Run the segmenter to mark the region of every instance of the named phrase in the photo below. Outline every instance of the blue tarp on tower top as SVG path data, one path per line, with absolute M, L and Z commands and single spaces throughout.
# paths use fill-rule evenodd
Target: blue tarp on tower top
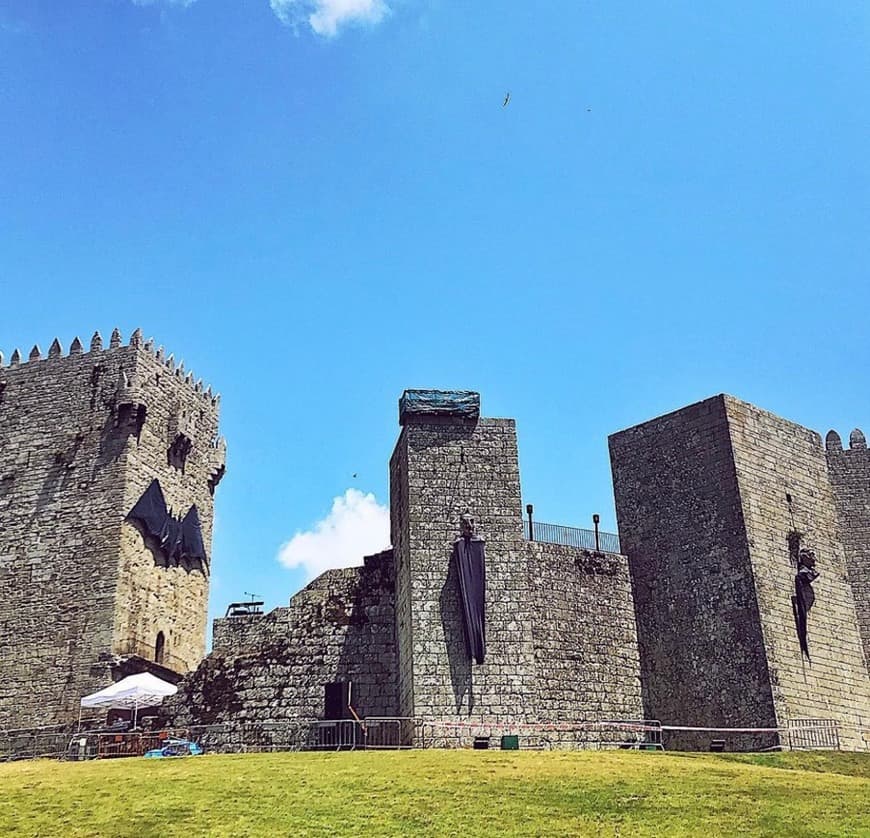
M 399 421 L 402 426 L 408 417 L 419 415 L 441 415 L 475 420 L 479 418 L 480 412 L 480 397 L 478 392 L 463 390 L 446 390 L 413 389 L 404 391 L 399 401 Z

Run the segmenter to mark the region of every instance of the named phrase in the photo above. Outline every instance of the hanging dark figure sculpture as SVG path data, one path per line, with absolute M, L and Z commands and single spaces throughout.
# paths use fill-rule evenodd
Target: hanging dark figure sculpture
M 820 575 L 815 569 L 815 553 L 811 550 L 802 547 L 798 554 L 797 572 L 795 578 L 795 594 L 792 598 L 793 608 L 801 651 L 808 661 L 812 661 L 808 649 L 807 630 L 807 618 L 815 600 L 815 596 L 812 584 Z
M 477 664 L 483 664 L 485 655 L 485 541 L 474 534 L 474 518 L 467 513 L 463 513 L 460 519 L 460 536 L 453 544 L 453 560 L 456 564 L 459 580 L 468 652 Z

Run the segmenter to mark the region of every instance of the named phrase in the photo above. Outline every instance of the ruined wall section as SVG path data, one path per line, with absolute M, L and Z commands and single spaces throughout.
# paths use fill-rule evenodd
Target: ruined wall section
M 528 580 L 525 546 L 522 535 L 520 489 L 515 425 L 512 419 L 474 419 L 420 414 L 407 418 L 393 458 L 395 476 L 391 483 L 391 512 L 394 522 L 394 535 L 399 579 L 397 600 L 403 713 L 443 720 L 507 723 L 535 718 L 535 709 L 528 697 L 535 694 L 535 661 L 532 631 L 534 605 Z M 467 652 L 456 571 L 451 559 L 453 542 L 458 536 L 459 516 L 466 509 L 476 517 L 478 535 L 486 540 L 486 660 L 482 665 L 472 663 Z
M 537 542 L 527 542 L 530 586 L 535 603 L 533 630 L 537 687 L 535 708 L 543 722 L 571 722 L 600 719 L 642 719 L 643 711 L 636 626 L 627 557 L 614 554 L 596 553 L 576 548 Z
M 137 352 L 136 365 L 118 399 L 132 414 L 142 406 L 146 411 L 145 420 L 127 452 L 123 509 L 129 512 L 154 478 L 158 479 L 166 499 L 176 516 L 185 514 L 194 503 L 197 507 L 206 554 L 211 557 L 214 491 L 224 472 L 226 448 L 218 433 L 219 400 L 181 366 L 177 367 L 149 352 Z M 138 525 L 124 521 L 121 537 L 118 596 L 113 635 L 113 651 L 120 654 L 130 653 L 156 660 L 158 633 L 162 638 L 162 663 L 180 673 L 195 668 L 205 655 L 210 566 L 169 566 L 145 539 Z
M 843 744 L 863 745 L 855 729 L 847 726 L 864 724 L 870 717 L 870 687 L 838 519 L 821 437 L 816 433 L 730 396 L 724 398 L 762 626 L 762 633 L 779 724 L 799 718 L 834 719 L 844 724 L 840 734 Z M 789 551 L 788 534 L 794 528 L 802 534 L 801 544 L 815 551 L 819 577 L 813 584 L 816 600 L 808 617 L 808 642 L 811 662 L 802 657 L 792 606 L 796 568 Z M 786 494 L 792 498 L 791 510 Z
M 215 619 L 213 652 L 180 685 L 179 693 L 164 705 L 167 719 L 176 726 L 221 724 L 225 731 L 211 732 L 209 742 L 216 747 L 232 740 L 241 726 L 265 729 L 272 725 L 322 718 L 324 710 L 324 685 L 336 680 L 353 681 L 352 703 L 360 716 L 395 716 L 398 712 L 398 693 L 395 626 L 395 583 L 391 550 L 365 558 L 365 566 L 327 571 L 291 599 L 289 607 L 275 609 L 267 615 Z
M 864 648 L 865 660 L 870 667 L 870 455 L 864 434 L 858 428 L 850 434 L 850 447 L 844 450 L 839 436 L 833 430 L 826 436 L 826 459 L 837 511 L 841 537 L 845 551 L 846 563 L 855 602 L 859 627 Z
M 776 718 L 753 574 L 746 537 L 723 395 L 718 396 L 615 434 L 609 438 L 618 524 L 622 548 L 629 558 L 637 623 L 645 715 L 668 724 L 735 727 L 775 726 Z M 706 747 L 709 737 L 671 738 L 672 747 Z M 747 744 L 766 745 L 772 741 L 761 741 Z

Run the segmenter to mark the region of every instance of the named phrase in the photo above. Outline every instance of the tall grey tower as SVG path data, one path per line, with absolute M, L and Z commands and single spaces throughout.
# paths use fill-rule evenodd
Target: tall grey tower
M 45 358 L 36 346 L 25 362 L 16 349 L 7 366 L 0 360 L 0 634 L 3 638 L 3 678 L 0 684 L 0 728 L 61 723 L 76 717 L 80 697 L 112 681 L 111 662 L 134 656 L 180 673 L 195 668 L 204 654 L 214 490 L 224 472 L 225 444 L 218 436 L 218 398 L 136 331 L 125 347 L 116 329 L 106 349 L 96 333 L 87 352 L 77 338 L 65 356 L 56 339 Z M 167 552 L 139 521 L 127 516 L 155 480 L 176 521 L 195 505 L 202 542 L 195 559 L 180 549 Z
M 863 747 L 857 727 L 870 721 L 870 687 L 841 524 L 845 508 L 856 505 L 857 484 L 847 476 L 861 467 L 860 455 L 844 465 L 833 486 L 819 434 L 727 395 L 720 395 L 610 436 L 610 447 L 620 538 L 630 564 L 636 609 L 646 714 L 664 722 L 701 726 L 785 728 L 800 719 L 838 721 L 843 745 Z M 812 579 L 802 638 L 798 575 L 806 554 L 815 565 L 805 569 L 804 579 Z M 865 483 L 853 529 L 844 532 L 857 546 L 870 486 Z M 830 455 L 839 464 L 843 452 Z

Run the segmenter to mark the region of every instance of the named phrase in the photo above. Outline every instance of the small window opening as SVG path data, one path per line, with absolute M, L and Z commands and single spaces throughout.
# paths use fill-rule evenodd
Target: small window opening
M 161 664 L 165 663 L 165 657 L 166 653 L 165 648 L 165 638 L 164 633 L 161 631 L 157 634 L 155 646 L 155 654 L 154 658 L 156 663 Z

